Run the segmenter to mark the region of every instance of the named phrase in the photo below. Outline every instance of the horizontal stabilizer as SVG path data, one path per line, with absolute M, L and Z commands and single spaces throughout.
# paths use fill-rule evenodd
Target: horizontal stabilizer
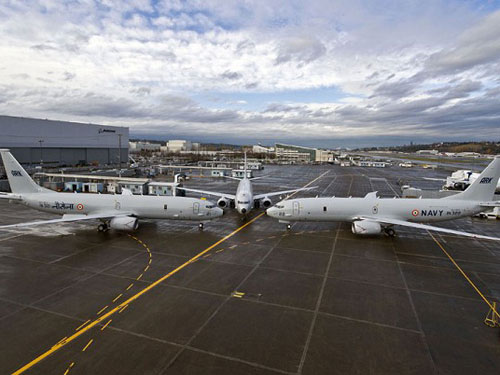
M 19 195 L 10 193 L 6 193 L 0 192 L 0 199 L 18 200 L 22 200 L 22 197 Z

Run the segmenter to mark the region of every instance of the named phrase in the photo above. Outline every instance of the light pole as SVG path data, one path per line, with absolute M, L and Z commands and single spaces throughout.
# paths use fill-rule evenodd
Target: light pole
M 39 139 L 38 141 L 40 145 L 40 167 L 43 167 L 43 155 L 42 151 L 43 151 L 42 145 L 44 141 L 43 139 Z

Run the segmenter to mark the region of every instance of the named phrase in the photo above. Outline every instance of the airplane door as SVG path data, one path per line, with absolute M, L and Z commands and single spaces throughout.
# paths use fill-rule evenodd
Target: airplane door
M 293 215 L 299 215 L 300 211 L 299 206 L 299 202 L 293 202 Z
M 199 207 L 200 207 L 199 203 L 195 202 L 194 204 L 193 202 L 193 212 L 195 215 L 199 213 Z

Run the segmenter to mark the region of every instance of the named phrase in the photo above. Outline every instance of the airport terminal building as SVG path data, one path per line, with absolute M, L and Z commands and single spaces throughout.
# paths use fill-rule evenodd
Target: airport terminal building
M 0 148 L 9 148 L 18 161 L 23 164 L 51 166 L 95 164 L 118 164 L 121 158 L 122 164 L 128 161 L 129 133 L 128 127 L 109 126 L 62 121 L 5 116 L 0 116 Z

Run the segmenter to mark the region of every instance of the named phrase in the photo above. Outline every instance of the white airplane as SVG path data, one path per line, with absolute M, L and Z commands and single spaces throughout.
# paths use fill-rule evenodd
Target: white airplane
M 287 224 L 289 229 L 291 221 L 340 221 L 352 223 L 352 230 L 353 234 L 372 235 L 384 232 L 390 236 L 396 234 L 392 226 L 397 225 L 477 238 L 496 240 L 500 240 L 499 238 L 485 236 L 428 225 L 423 223 L 437 222 L 456 219 L 473 215 L 482 211 L 488 207 L 500 207 L 500 201 L 492 201 L 500 174 L 500 157 L 496 157 L 467 190 L 455 195 L 439 199 L 398 199 L 378 198 L 375 192 L 368 193 L 364 198 L 312 198 L 294 199 L 280 202 L 267 210 L 267 215 Z
M 314 189 L 316 187 L 300 188 L 254 195 L 252 187 L 251 180 L 257 179 L 261 178 L 259 177 L 249 179 L 247 176 L 247 165 L 246 154 L 245 152 L 244 171 L 244 176 L 242 179 L 233 177 L 228 177 L 240 181 L 235 195 L 226 193 L 214 192 L 180 187 L 177 189 L 203 194 L 218 196 L 219 198 L 217 205 L 221 208 L 234 205 L 234 206 L 240 214 L 246 215 L 250 212 L 252 208 L 259 208 L 261 204 L 266 208 L 270 207 L 272 204 L 270 197 L 301 191 Z
M 62 218 L 0 226 L 0 229 L 65 222 L 71 222 L 96 219 L 102 221 L 97 230 L 103 232 L 110 229 L 130 231 L 138 229 L 138 218 L 184 220 L 193 220 L 200 221 L 200 229 L 204 227 L 202 221 L 210 220 L 223 215 L 223 210 L 215 206 L 215 204 L 209 201 L 192 198 L 169 196 L 151 196 L 133 195 L 130 190 L 124 189 L 121 195 L 78 193 L 58 193 L 37 185 L 7 149 L 0 149 L 0 153 L 2 157 L 12 193 L 0 193 L 0 198 L 21 202 L 27 206 L 40 211 L 62 214 Z

